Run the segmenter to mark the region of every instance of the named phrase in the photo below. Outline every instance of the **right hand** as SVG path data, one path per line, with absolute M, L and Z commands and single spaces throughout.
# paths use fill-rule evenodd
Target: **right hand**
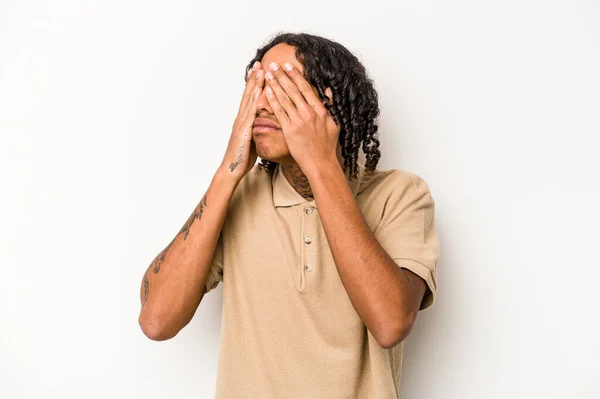
M 222 160 L 221 168 L 225 170 L 228 175 L 232 175 L 238 182 L 254 167 L 257 157 L 257 155 L 252 133 L 254 121 L 256 116 L 256 102 L 260 95 L 263 89 L 265 79 L 264 72 L 261 68 L 260 62 L 256 61 L 246 80 L 246 86 L 240 104 L 239 110 L 233 126 L 231 135 L 226 152 Z

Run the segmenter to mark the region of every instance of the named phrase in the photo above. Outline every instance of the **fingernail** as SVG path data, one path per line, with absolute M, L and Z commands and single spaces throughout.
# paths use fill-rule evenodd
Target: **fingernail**
M 268 80 L 272 80 L 274 78 L 273 74 L 269 71 L 267 71 L 265 75 L 265 76 Z
M 279 65 L 276 63 L 275 62 L 271 62 L 269 66 L 272 71 L 277 71 L 275 70 L 279 69 Z
M 287 71 L 291 71 L 293 68 L 292 64 L 288 62 L 285 62 L 283 65 L 284 69 Z
M 258 79 L 261 75 L 263 71 L 264 70 L 260 69 L 256 72 L 256 79 Z
M 272 95 L 273 94 L 273 90 L 268 86 L 267 85 L 266 91 L 268 95 Z
M 256 70 L 259 64 L 259 61 L 255 61 L 255 63 L 253 65 L 252 69 Z

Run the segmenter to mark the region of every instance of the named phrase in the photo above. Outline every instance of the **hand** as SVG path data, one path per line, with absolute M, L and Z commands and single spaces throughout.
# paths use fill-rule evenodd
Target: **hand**
M 319 170 L 322 162 L 337 161 L 337 146 L 339 138 L 340 128 L 337 124 L 311 86 L 302 75 L 299 70 L 289 63 L 285 63 L 283 68 L 272 62 L 266 75 L 267 85 L 266 92 L 269 103 L 281 126 L 285 140 L 291 155 L 307 177 L 315 171 Z M 328 95 L 331 99 L 331 91 L 328 87 Z
M 221 165 L 228 175 L 233 175 L 238 182 L 254 167 L 257 158 L 257 155 L 252 133 L 254 120 L 256 116 L 256 102 L 260 95 L 264 86 L 264 72 L 261 68 L 260 62 L 257 61 L 249 72 L 237 116 L 233 126 L 228 146 Z

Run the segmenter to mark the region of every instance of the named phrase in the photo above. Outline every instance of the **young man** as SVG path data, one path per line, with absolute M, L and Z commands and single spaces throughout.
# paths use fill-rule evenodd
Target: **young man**
M 174 240 L 157 256 L 144 275 L 141 290 L 142 309 L 138 320 L 146 336 L 157 341 L 172 338 L 190 321 L 204 294 L 224 282 L 222 331 L 216 394 L 218 398 L 398 398 L 404 341 L 416 319 L 418 311 L 433 305 L 437 286 L 438 237 L 434 225 L 434 202 L 426 182 L 417 175 L 400 169 L 375 170 L 380 156 L 376 119 L 379 114 L 377 94 L 360 61 L 340 44 L 312 34 L 280 34 L 257 52 L 247 69 L 246 86 L 225 155 L 205 195 Z M 356 161 L 361 144 L 366 160 L 364 166 Z

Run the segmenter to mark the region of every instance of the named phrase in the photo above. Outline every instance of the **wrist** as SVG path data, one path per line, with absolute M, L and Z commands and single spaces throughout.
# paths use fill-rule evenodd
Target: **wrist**
M 317 164 L 313 164 L 313 168 L 307 168 L 307 170 L 302 169 L 304 173 L 310 181 L 312 179 L 314 180 L 319 179 L 326 178 L 333 172 L 342 171 L 342 167 L 337 159 L 323 159 Z
M 242 178 L 233 173 L 231 171 L 227 165 L 222 164 L 217 170 L 213 179 L 218 180 L 219 184 L 226 184 L 233 185 L 234 189 L 239 183 Z

